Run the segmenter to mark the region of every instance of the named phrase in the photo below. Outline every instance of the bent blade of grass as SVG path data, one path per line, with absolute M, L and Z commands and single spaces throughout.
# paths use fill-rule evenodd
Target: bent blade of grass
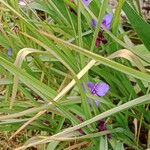
M 83 97 L 84 95 L 84 100 L 86 100 L 81 104 L 83 104 L 83 108 L 86 116 L 87 118 L 91 118 L 91 111 L 90 111 L 88 103 L 86 98 L 85 97 L 86 97 L 83 90 L 82 86 L 80 82 L 81 82 L 76 75 L 74 71 L 66 61 L 61 58 L 61 56 L 60 56 L 53 50 L 46 45 L 42 42 L 29 35 L 25 33 L 21 32 L 23 35 L 27 36 L 27 37 L 35 42 L 44 48 L 49 52 L 55 57 L 63 64 L 64 64 L 67 69 L 71 72 L 77 84 L 79 89 L 80 89 L 79 92 L 80 90 Z
M 53 104 L 49 105 L 48 104 L 44 104 L 44 105 L 37 107 L 30 108 L 26 110 L 11 114 L 2 116 L 1 114 L 0 119 L 0 121 L 4 121 L 9 119 L 16 118 L 28 115 L 28 114 L 32 114 L 46 109 L 46 110 L 50 110 L 49 111 L 54 109 L 55 107 Z M 68 100 L 60 101 L 60 105 L 61 103 L 63 107 L 64 106 L 76 104 L 80 104 L 81 102 L 78 97 L 76 98 L 69 97 L 66 99 L 70 99 Z
M 32 122 L 38 118 L 39 116 L 43 115 L 46 111 L 47 110 L 43 110 L 38 113 L 27 122 L 16 131 L 11 137 L 12 138 L 27 126 Z M 58 94 L 54 99 L 54 101 L 57 101 L 69 91 L 75 84 L 75 80 L 73 80 Z M 77 75 L 77 76 L 79 80 L 86 72 L 87 74 L 87 71 L 97 62 L 93 60 L 91 60 L 85 68 Z M 47 105 L 51 105 L 52 104 L 51 102 Z
M 54 90 L 51 88 L 47 86 L 43 83 L 39 81 L 35 78 L 30 75 L 26 72 L 19 68 L 18 68 L 14 65 L 5 59 L 1 57 L 0 58 L 0 62 L 3 67 L 9 71 L 14 75 L 15 75 L 19 76 L 21 81 L 27 85 L 27 86 L 32 84 L 32 90 L 34 90 L 34 88 L 42 92 L 43 94 L 44 95 L 45 95 L 50 98 L 54 98 L 54 97 L 56 94 L 55 90 Z
M 53 106 L 49 104 L 52 104 L 50 103 L 48 104 L 47 104 L 43 106 L 36 108 L 32 108 L 28 110 L 26 110 L 22 112 L 18 113 L 5 116 L 0 116 L 0 120 L 3 120 L 11 118 L 15 118 L 23 116 L 27 114 L 36 112 L 44 110 L 52 107 Z M 55 100 L 58 100 L 62 98 L 75 84 L 75 80 L 73 80 L 55 97 Z M 91 60 L 77 75 L 78 79 L 82 78 L 83 75 L 90 69 L 94 66 L 96 62 L 95 60 Z M 21 77 L 23 76 L 18 74 L 16 75 L 19 75 Z M 8 69 L 10 68 L 5 67 Z M 39 90 L 41 91 L 40 88 Z M 12 71 L 14 71 L 13 69 Z
M 33 121 L 46 112 L 46 108 L 45 110 L 43 110 L 38 113 L 27 122 L 16 131 L 10 138 L 12 138 L 22 130 Z M 75 84 L 75 80 L 73 80 L 67 85 L 69 86 L 67 86 L 55 97 L 53 101 L 57 101 L 58 100 L 68 92 Z M 79 73 L 77 77 L 80 79 L 96 62 L 95 60 L 91 60 L 88 64 L 89 65 L 85 66 L 85 68 Z M 51 102 L 47 105 L 51 105 L 52 103 Z
M 65 59 L 64 61 L 59 54 L 58 54 L 53 50 L 42 42 L 31 36 L 25 33 L 22 33 L 21 31 L 21 33 L 26 35 L 27 37 L 35 42 L 41 46 L 45 49 L 56 58 L 71 72 L 74 77 L 77 75 L 75 74 L 73 69 L 71 68 L 69 64 L 68 65 L 66 61 L 65 63 Z
M 45 53 L 45 52 L 38 50 L 37 50 L 30 48 L 24 48 L 20 50 L 17 55 L 16 59 L 14 63 L 17 67 L 21 68 L 21 66 L 23 62 L 27 55 L 31 54 L 32 53 L 37 53 L 41 54 Z M 12 95 L 10 101 L 10 110 L 12 108 L 14 103 L 17 91 L 19 79 L 20 78 L 16 75 L 15 74 L 13 81 Z
M 18 68 L 12 64 L 8 61 L 1 57 L 0 56 L 0 61 L 2 66 L 8 70 L 13 74 L 15 75 L 15 74 L 19 76 L 20 80 L 34 91 L 37 93 L 39 93 L 49 99 L 51 101 L 50 105 L 52 103 L 61 110 L 62 113 L 66 115 L 66 117 L 70 118 L 70 119 L 75 121 L 76 119 L 72 114 L 66 111 L 66 109 L 60 105 L 55 101 L 53 100 L 54 96 L 55 93 L 54 93 L 53 89 L 52 89 L 36 79 L 27 73 L 23 71 L 19 68 Z M 68 113 L 70 114 L 68 116 L 67 112 Z
M 119 133 L 125 131 L 121 128 L 117 128 L 109 131 L 107 130 L 108 131 L 103 131 L 95 133 L 85 135 L 79 136 L 71 137 L 71 135 L 68 136 L 64 135 L 66 136 L 54 137 L 48 137 L 49 138 L 48 140 L 51 141 L 69 141 L 80 140 L 92 138 L 103 136 L 108 134 Z M 48 142 L 47 140 L 46 142 L 47 138 L 47 137 L 41 136 L 36 136 L 38 137 L 34 137 L 29 140 L 24 146 L 14 149 L 16 150 L 20 150 L 25 149 L 29 147 L 34 146 L 35 143 L 38 143 L 38 141 L 42 141 L 38 144 L 43 144 Z M 42 142 L 43 141 L 45 142 Z
M 92 59 L 98 61 L 96 62 L 101 62 L 101 64 L 102 64 L 116 70 L 124 73 L 128 75 L 130 75 L 136 78 L 147 81 L 148 82 L 150 82 L 150 75 L 147 73 L 141 72 L 131 68 L 123 65 L 121 64 L 104 57 L 96 54 L 87 50 L 83 48 L 70 43 L 56 37 L 56 36 L 46 33 L 42 31 L 39 31 L 39 33 L 43 34 L 53 40 L 57 43 L 61 45 L 63 45 L 67 47 L 72 51 L 73 50 L 78 52 Z M 24 32 L 23 35 L 27 36 Z
M 75 124 L 79 123 L 79 120 L 72 114 L 66 109 L 65 110 L 65 106 L 63 106 L 63 107 L 54 100 L 51 97 L 51 93 L 52 95 L 51 91 L 52 91 L 50 87 L 47 86 L 41 82 L 34 78 L 30 75 L 28 73 L 24 72 L 19 68 L 16 69 L 16 66 L 15 66 L 6 60 L 4 58 L 0 57 L 0 62 L 2 62 L 1 65 L 5 67 L 8 70 L 14 74 L 17 74 L 22 82 L 24 83 L 34 91 L 36 92 L 38 91 L 45 96 L 45 94 L 47 98 L 51 98 L 50 101 L 49 105 L 54 104 L 60 111 L 63 115 L 64 116 L 69 119 Z M 43 113 L 47 111 L 44 108 Z M 42 113 L 43 112 L 39 112 L 38 115 Z
M 13 133 L 9 139 L 10 140 L 15 136 L 21 131 L 28 125 L 32 122 L 37 118 L 46 112 L 45 110 L 38 112 L 37 115 L 36 115 L 30 119 L 19 128 L 17 130 L 15 133 Z
M 33 37 L 30 37 L 32 36 L 26 34 L 28 38 L 32 40 L 44 48 L 49 52 L 55 57 L 69 70 L 76 81 L 77 84 L 80 90 L 81 91 L 83 90 L 80 82 L 77 77 L 75 72 L 74 71 L 70 66 L 70 64 L 65 61 L 64 57 L 62 58 L 59 54 L 49 47 L 42 42 Z M 84 97 L 85 102 L 84 100 L 83 107 L 84 111 L 87 118 L 91 117 L 91 111 L 90 111 L 88 103 L 86 99 Z M 84 92 L 81 92 L 82 93 L 85 95 Z
M 134 45 L 130 38 L 125 34 L 123 37 L 124 41 L 126 45 L 130 45 L 128 46 L 132 48 L 133 46 L 134 48 Z M 123 29 L 123 27 L 119 26 L 119 32 L 122 34 L 126 33 L 125 32 Z
M 69 150 L 80 149 L 81 147 L 89 145 L 90 143 L 86 141 L 82 141 L 84 142 L 75 143 L 74 145 L 71 145 L 64 149 L 65 150 Z M 52 142 L 51 141 L 51 143 L 52 143 Z
M 0 122 L 0 125 L 5 124 L 7 125 L 8 124 L 18 123 L 28 121 L 29 119 L 30 118 L 25 119 L 27 118 L 23 119 L 9 119 L 2 122 Z
M 120 58 L 124 58 L 128 60 L 133 64 L 140 70 L 143 72 L 146 72 L 146 70 L 140 60 L 135 54 L 130 51 L 126 49 L 120 49 L 122 50 L 117 50 L 119 51 L 115 52 L 106 58 L 110 58 L 111 59 L 119 57 Z
M 108 110 L 90 119 L 79 124 L 72 127 L 70 127 L 61 132 L 54 135 L 46 138 L 47 139 L 40 140 L 37 142 L 33 143 L 29 145 L 23 146 L 15 150 L 20 150 L 24 148 L 37 145 L 42 143 L 46 143 L 50 142 L 52 138 L 56 138 L 60 137 L 60 138 L 64 136 L 66 137 L 68 133 L 69 134 L 77 130 L 94 122 L 105 118 L 113 115 L 122 111 L 129 109 L 138 105 L 143 105 L 141 104 L 149 103 L 150 101 L 150 94 L 146 94 L 148 95 L 145 95 L 130 101 L 121 105 Z

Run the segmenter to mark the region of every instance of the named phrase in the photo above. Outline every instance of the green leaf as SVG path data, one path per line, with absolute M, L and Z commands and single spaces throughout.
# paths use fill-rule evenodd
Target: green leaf
M 108 150 L 107 136 L 103 137 L 100 137 L 100 141 L 99 150 Z
M 138 45 L 134 46 L 133 51 L 136 55 L 138 55 L 141 59 L 145 61 L 143 64 L 145 65 L 149 65 L 150 61 L 150 53 L 149 53 L 147 48 L 142 44 L 140 45 Z M 147 61 L 148 64 L 146 64 Z
M 146 21 L 145 23 L 145 20 L 139 16 L 137 12 L 126 2 L 125 3 L 123 7 L 123 9 L 126 14 L 128 18 L 131 23 L 132 26 L 137 33 L 139 37 L 142 41 L 149 51 L 150 51 L 150 26 Z

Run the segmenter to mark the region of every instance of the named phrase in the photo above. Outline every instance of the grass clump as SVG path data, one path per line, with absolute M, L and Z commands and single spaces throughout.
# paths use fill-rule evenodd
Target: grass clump
M 65 150 L 78 149 L 88 150 L 96 149 L 105 150 L 110 149 L 115 150 L 132 149 L 141 150 L 150 148 L 150 120 L 149 103 L 150 99 L 149 88 L 150 77 L 149 70 L 150 63 L 149 58 L 150 43 L 149 24 L 142 14 L 141 5 L 140 1 L 133 2 L 122 0 L 118 0 L 114 9 L 109 4 L 109 0 L 95 0 L 89 1 L 81 0 L 57 0 L 17 1 L 16 0 L 8 1 L 0 0 L 1 13 L 0 44 L 0 136 L 2 149 L 14 149 L 18 150 L 25 149 Z

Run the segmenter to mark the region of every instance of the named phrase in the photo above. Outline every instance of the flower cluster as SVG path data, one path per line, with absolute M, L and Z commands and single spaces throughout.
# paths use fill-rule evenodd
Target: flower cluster
M 109 14 L 106 14 L 103 18 L 101 26 L 101 28 L 106 28 L 108 31 L 110 28 L 113 16 L 112 13 L 107 13 Z M 104 38 L 103 34 L 103 30 L 102 32 L 100 31 L 99 31 L 96 41 L 95 46 L 98 48 L 101 43 L 105 44 L 106 42 L 107 44 L 107 40 Z M 89 6 L 91 1 L 89 0 L 82 0 L 84 6 L 88 7 Z M 92 27 L 95 28 L 96 28 L 97 22 L 95 19 L 92 19 L 91 22 Z

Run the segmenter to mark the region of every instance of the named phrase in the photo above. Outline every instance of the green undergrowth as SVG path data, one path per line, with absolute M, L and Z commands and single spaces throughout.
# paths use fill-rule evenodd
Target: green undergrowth
M 108 0 L 92 0 L 89 6 L 85 6 L 83 2 L 78 0 L 39 0 L 27 2 L 25 6 L 19 5 L 18 0 L 0 0 L 0 146 L 3 149 L 14 149 L 19 150 L 28 148 L 46 150 L 65 150 L 79 149 L 88 150 L 119 150 L 130 149 L 141 150 L 150 148 L 150 96 L 149 91 L 150 73 L 150 32 L 150 25 L 143 16 L 139 8 L 140 0 L 135 2 L 119 0 L 115 10 L 112 10 Z M 91 82 L 95 84 L 105 82 L 109 87 L 108 93 L 102 97 L 96 96 L 89 91 L 86 83 Z M 113 15 L 110 29 L 100 27 L 103 22 L 103 17 L 109 13 Z M 98 35 L 101 31 L 106 42 L 101 42 L 97 48 L 95 45 Z M 93 27 L 91 23 L 92 18 L 97 22 L 97 26 Z M 100 122 L 104 122 L 104 130 L 101 129 Z M 124 10 L 126 20 L 121 17 Z M 100 105 L 96 106 L 95 101 L 99 101 Z

